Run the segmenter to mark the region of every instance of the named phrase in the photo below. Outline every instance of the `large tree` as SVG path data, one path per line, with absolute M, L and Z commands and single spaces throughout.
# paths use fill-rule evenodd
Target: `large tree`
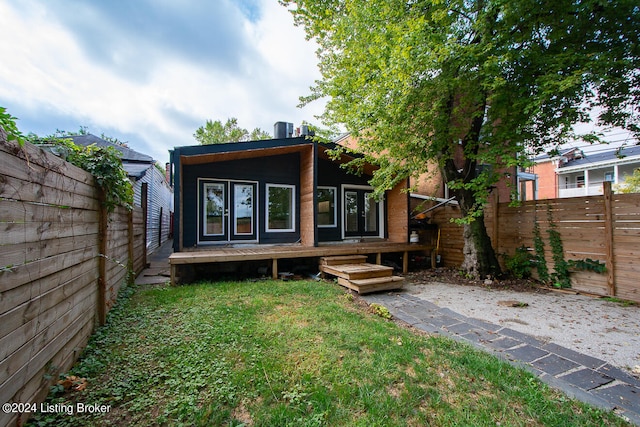
M 194 134 L 194 138 L 202 145 L 258 140 L 271 139 L 271 135 L 257 127 L 251 133 L 246 129 L 239 127 L 237 118 L 229 118 L 224 125 L 220 120 L 213 121 L 209 120 L 204 125 L 198 128 Z
M 636 0 L 281 0 L 292 12 L 296 20 L 319 45 L 319 66 L 322 76 L 302 103 L 326 97 L 325 124 L 341 123 L 360 140 L 359 149 L 382 166 L 371 181 L 380 192 L 401 180 L 426 173 L 435 165 L 458 200 L 464 218 L 464 270 L 475 276 L 499 273 L 499 266 L 484 225 L 483 207 L 501 172 L 523 164 L 529 156 L 576 138 L 574 124 L 595 118 L 599 125 L 624 127 L 638 133 L 640 70 L 640 9 Z M 583 135 L 592 142 L 597 135 Z

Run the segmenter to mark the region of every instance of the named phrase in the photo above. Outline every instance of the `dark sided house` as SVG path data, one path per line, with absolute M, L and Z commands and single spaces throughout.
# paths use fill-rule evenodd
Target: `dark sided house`
M 340 160 L 331 160 L 326 152 L 336 145 L 321 143 L 305 136 L 276 138 L 270 140 L 178 147 L 171 152 L 175 205 L 174 252 L 242 245 L 294 245 L 302 247 L 315 247 L 332 243 L 377 242 L 407 243 L 409 238 L 409 197 L 405 191 L 407 183 L 398 186 L 385 194 L 384 200 L 377 202 L 371 197 L 372 189 L 368 183 L 373 171 L 373 166 L 366 166 L 361 177 L 339 166 L 353 158 L 343 155 Z

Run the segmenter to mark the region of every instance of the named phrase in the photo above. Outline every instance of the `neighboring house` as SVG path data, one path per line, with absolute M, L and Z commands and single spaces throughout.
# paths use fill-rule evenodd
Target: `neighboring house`
M 640 167 L 640 146 L 630 146 L 592 153 L 585 153 L 578 148 L 574 148 L 561 151 L 557 156 L 542 155 L 534 159 L 535 165 L 531 168 L 531 172 L 537 175 L 537 188 L 527 187 L 527 200 L 557 198 L 577 197 L 603 194 L 603 182 L 610 181 L 614 186 L 623 186 L 626 177 L 632 175 L 634 171 Z
M 286 127 L 280 121 L 276 125 L 276 139 L 208 145 L 176 147 L 171 153 L 175 203 L 174 251 L 178 252 L 199 247 L 212 247 L 239 244 L 298 244 L 305 247 L 314 247 L 324 243 L 375 241 L 408 243 L 409 201 L 406 182 L 385 193 L 384 200 L 378 202 L 371 197 L 373 190 L 368 183 L 374 167 L 366 164 L 361 175 L 350 173 L 340 165 L 354 158 L 343 154 L 340 160 L 332 160 L 327 153 L 336 144 L 324 144 L 304 136 L 292 137 L 291 132 L 280 132 Z
M 173 213 L 173 193 L 164 173 L 156 167 L 156 163 L 152 157 L 135 151 L 127 147 L 110 142 L 91 134 L 68 136 L 76 145 L 88 146 L 94 144 L 101 147 L 113 147 L 122 153 L 123 167 L 132 183 L 134 191 L 134 206 L 142 206 L 142 192 L 143 184 L 146 184 L 147 192 L 147 253 L 151 253 L 171 236 L 171 220 Z
M 428 166 L 431 172 L 424 174 L 417 178 L 410 178 L 411 196 L 411 208 L 417 212 L 423 211 L 428 204 L 437 203 L 441 203 L 450 199 L 453 195 L 446 184 L 442 175 L 438 167 L 435 162 Z M 516 173 L 514 168 L 504 175 L 492 191 L 497 192 L 499 202 L 509 202 L 511 199 L 512 189 L 517 189 L 519 183 L 526 179 L 531 179 L 531 174 L 520 173 Z M 337 143 L 353 150 L 357 150 L 357 140 L 350 133 L 345 133 L 336 140 Z M 487 165 L 482 165 L 478 167 L 478 171 L 491 166 Z M 456 200 L 447 202 L 455 204 Z

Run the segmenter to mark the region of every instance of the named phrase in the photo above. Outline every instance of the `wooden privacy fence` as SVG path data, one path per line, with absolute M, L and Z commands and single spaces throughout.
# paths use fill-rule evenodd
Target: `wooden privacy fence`
M 604 296 L 615 296 L 640 303 L 640 211 L 640 194 L 613 194 L 609 183 L 605 183 L 604 195 L 575 198 L 552 199 L 524 202 L 520 207 L 510 207 L 508 203 L 490 203 L 485 212 L 485 222 L 489 235 L 498 254 L 513 255 L 518 247 L 524 246 L 530 248 L 534 246 L 534 223 L 538 223 L 545 246 L 545 256 L 549 271 L 554 269 L 548 232 L 549 226 L 549 214 L 561 237 L 566 260 L 579 260 L 589 258 L 606 264 L 607 272 L 602 273 L 579 271 L 571 274 L 572 289 Z M 451 206 L 434 211 L 432 221 L 441 227 L 441 249 L 445 265 L 459 267 L 463 260 L 462 227 L 450 222 L 449 218 L 459 218 L 459 208 Z
M 97 324 L 103 324 L 107 313 L 115 301 L 121 285 L 144 268 L 145 251 L 144 242 L 145 225 L 143 212 L 140 207 L 131 212 L 121 207 L 108 214 L 99 201 L 100 192 L 90 174 L 55 156 L 27 143 L 21 148 L 16 142 L 7 142 L 0 128 L 0 403 L 14 402 L 31 403 L 41 402 L 46 396 L 50 384 L 48 380 L 69 369 L 77 358 Z M 18 415 L 0 413 L 0 426 L 16 424 Z

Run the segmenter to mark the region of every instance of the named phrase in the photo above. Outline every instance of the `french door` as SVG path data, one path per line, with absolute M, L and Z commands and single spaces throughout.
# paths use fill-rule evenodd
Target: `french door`
M 343 207 L 344 233 L 345 237 L 370 236 L 380 236 L 381 232 L 380 227 L 380 212 L 381 206 L 373 197 L 373 190 L 367 187 L 345 187 L 343 190 Z
M 199 242 L 257 241 L 257 184 L 253 182 L 218 180 L 207 180 L 200 183 L 200 195 L 201 205 L 199 223 Z

